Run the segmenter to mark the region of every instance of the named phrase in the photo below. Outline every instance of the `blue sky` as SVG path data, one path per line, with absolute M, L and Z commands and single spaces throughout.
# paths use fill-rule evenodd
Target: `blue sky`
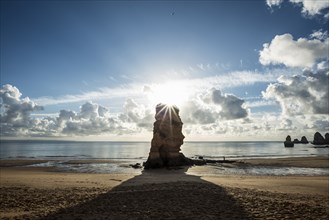
M 26 138 L 74 138 L 79 135 L 90 138 L 147 140 L 151 134 L 155 103 L 160 102 L 172 102 L 180 108 L 188 139 L 195 140 L 198 136 L 205 140 L 240 139 L 283 139 L 287 133 L 309 135 L 317 131 L 329 131 L 328 106 L 328 51 L 328 32 L 329 6 L 327 1 L 258 1 L 43 1 L 1 1 L 1 48 L 2 124 L 3 136 Z M 306 91 L 294 90 L 289 92 L 291 82 L 303 87 Z M 82 109 L 89 109 L 88 117 L 84 115 Z M 101 108 L 107 109 L 106 114 L 99 113 Z M 94 133 L 88 134 L 88 129 L 94 129 Z M 4 96 L 13 98 L 8 101 Z M 72 116 L 65 118 L 64 113 Z M 318 80 L 319 84 L 310 83 Z

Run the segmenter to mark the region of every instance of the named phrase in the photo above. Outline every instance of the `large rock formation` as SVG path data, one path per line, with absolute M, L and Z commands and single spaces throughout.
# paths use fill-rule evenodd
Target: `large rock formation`
M 286 138 L 286 142 L 285 140 L 284 145 L 286 147 L 294 147 L 294 142 L 291 141 L 291 138 L 289 134 Z
M 296 138 L 297 139 L 292 140 L 294 141 L 292 142 L 296 144 L 297 142 L 297 144 L 301 142 Z
M 305 136 L 302 136 L 300 143 L 304 144 L 308 144 L 309 142 Z
M 314 135 L 314 137 L 313 144 L 316 145 L 320 145 L 329 144 L 329 134 L 327 133 L 325 134 L 325 138 L 318 132 L 317 131 Z
M 153 138 L 151 142 L 151 147 L 148 159 L 144 164 L 144 168 L 154 168 L 169 167 L 176 166 L 189 165 L 194 162 L 187 158 L 180 152 L 180 148 L 183 143 L 184 136 L 182 133 L 182 126 L 183 124 L 179 115 L 179 109 L 175 106 L 171 106 L 163 104 L 158 104 L 156 107 L 156 112 L 154 125 L 153 132 Z

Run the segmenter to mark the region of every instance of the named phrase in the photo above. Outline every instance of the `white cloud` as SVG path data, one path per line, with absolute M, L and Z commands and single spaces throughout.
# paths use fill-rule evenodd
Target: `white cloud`
M 29 127 L 31 122 L 30 117 L 32 112 L 43 110 L 43 107 L 38 105 L 27 97 L 25 98 L 21 98 L 22 95 L 18 89 L 12 85 L 6 84 L 0 90 L 0 105 L 1 111 L 0 110 L 1 127 L 1 132 L 6 133 L 11 131 L 18 130 L 22 131 L 26 128 Z
M 313 32 L 310 36 L 310 38 L 316 38 L 314 39 L 324 40 L 328 38 L 328 33 L 327 31 L 323 31 L 321 28 L 320 30 L 314 31 Z
M 315 16 L 313 15 L 321 14 L 321 11 L 329 7 L 329 1 L 325 0 L 290 0 L 291 3 L 298 4 L 302 5 L 302 13 L 306 15 Z
M 260 51 L 260 55 L 259 59 L 260 63 L 264 65 L 275 64 L 283 64 L 289 67 L 312 68 L 317 62 L 327 58 L 328 60 L 329 41 L 328 37 L 322 40 L 317 39 L 313 39 L 299 38 L 296 42 L 293 38 L 291 34 L 285 34 L 281 35 L 276 35 L 272 41 L 263 45 L 263 49 Z
M 280 123 L 280 127 L 277 129 L 282 130 L 291 130 L 289 131 L 297 129 L 297 127 L 293 126 L 293 121 L 289 119 L 285 118 L 283 118 Z
M 102 106 L 91 102 L 87 102 L 81 106 L 80 113 L 79 117 L 86 119 L 93 119 L 99 117 L 105 117 L 109 114 L 109 110 L 106 108 Z
M 136 103 L 133 99 L 127 99 L 125 102 L 124 107 L 124 111 L 119 117 L 123 122 L 134 123 L 138 127 L 145 128 L 149 130 L 153 128 L 154 114 L 154 110 L 150 108 L 144 106 L 144 105 Z
M 80 136 L 83 135 L 104 135 L 108 134 L 115 135 L 120 135 L 136 133 L 140 133 L 145 126 L 146 121 L 149 122 L 148 126 L 152 126 L 149 116 L 152 114 L 145 109 L 146 108 L 141 108 L 134 100 L 128 99 L 124 106 L 125 111 L 118 116 L 112 116 L 107 108 L 96 103 L 87 102 L 80 107 L 80 112 L 76 113 L 72 111 L 62 110 L 60 112 L 59 117 L 56 118 L 56 122 L 58 129 L 59 134 L 64 135 Z
M 268 99 L 273 99 L 279 102 L 281 106 L 284 115 L 307 114 L 329 114 L 329 73 L 328 69 L 326 70 L 322 70 L 315 74 L 308 71 L 303 73 L 303 75 L 296 75 L 292 77 L 282 76 L 279 78 L 277 83 L 271 84 L 268 86 L 265 92 L 262 92 L 263 96 Z
M 325 0 L 289 0 L 290 3 L 301 6 L 302 8 L 302 12 L 304 15 L 312 17 L 316 15 L 322 15 L 323 10 L 328 8 L 329 6 L 329 1 Z M 266 4 L 271 8 L 274 6 L 280 6 L 283 2 L 283 0 L 266 0 Z M 328 14 L 325 14 L 324 17 L 328 16 Z
M 324 70 L 329 68 L 329 61 L 323 61 L 317 64 L 317 69 L 320 70 Z
M 129 84 L 113 88 L 101 88 L 95 91 L 85 92 L 81 94 L 77 94 L 61 96 L 56 98 L 57 97 L 42 97 L 36 98 L 33 100 L 37 103 L 39 103 L 44 106 L 51 105 L 63 104 L 68 103 L 85 102 L 89 100 L 107 100 L 113 98 L 124 98 L 128 96 L 130 97 L 134 97 L 137 95 L 141 94 L 142 89 L 142 85 L 136 84 Z
M 280 6 L 280 4 L 284 1 L 282 0 L 266 0 L 266 4 L 270 7 L 276 6 Z
M 324 17 L 325 19 L 329 19 L 329 12 L 325 14 Z

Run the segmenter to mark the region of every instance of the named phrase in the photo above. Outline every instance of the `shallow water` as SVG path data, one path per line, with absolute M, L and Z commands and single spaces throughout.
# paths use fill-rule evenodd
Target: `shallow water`
M 203 176 L 202 175 L 212 176 L 221 175 L 260 175 L 283 176 L 295 176 L 293 175 L 300 176 L 322 176 L 329 175 L 329 168 L 312 168 L 290 167 L 286 167 L 264 166 L 250 166 L 246 167 L 231 165 L 233 166 L 213 165 L 212 166 L 200 167 L 193 167 L 187 172 L 190 174 Z
M 58 171 L 67 172 L 100 173 L 140 173 L 141 169 L 134 169 L 129 166 L 130 164 L 141 163 L 147 159 L 150 147 L 150 142 L 84 142 L 62 141 L 1 141 L 0 152 L 0 159 L 19 159 L 50 160 L 46 163 L 36 164 L 31 166 L 48 167 L 55 167 Z M 329 152 L 329 148 L 315 148 L 310 144 L 303 144 L 297 145 L 293 148 L 284 148 L 282 142 L 186 142 L 181 148 L 186 157 L 197 157 L 202 156 L 209 159 L 237 159 L 260 158 L 306 157 L 317 156 L 328 156 Z M 246 167 L 216 165 L 207 170 L 208 174 L 213 175 L 329 175 L 329 169 L 313 168 L 270 167 L 255 166 L 246 168 Z M 91 163 L 67 163 L 72 160 L 85 160 L 91 160 Z M 95 159 L 109 159 L 113 162 L 107 163 L 99 163 Z
M 42 159 L 61 160 L 84 159 L 147 159 L 150 147 L 150 142 L 85 142 L 63 141 L 0 141 L 0 159 Z M 292 148 L 284 148 L 283 142 L 186 142 L 180 147 L 185 156 L 191 157 L 200 156 L 207 158 L 222 159 L 223 156 L 236 159 L 257 158 L 299 157 L 302 156 L 329 156 L 329 148 L 315 148 L 310 144 L 299 144 Z
M 188 169 L 188 174 L 204 176 L 203 175 L 211 176 L 226 175 L 260 175 L 283 176 L 291 176 L 295 175 L 310 176 L 316 176 L 329 175 L 329 168 L 312 168 L 290 167 L 262 166 L 243 166 L 232 164 L 215 164 L 217 165 L 195 166 Z M 50 162 L 36 164 L 32 165 L 28 165 L 27 167 L 52 167 L 61 172 L 93 173 L 110 173 L 117 174 L 121 173 L 132 174 L 141 174 L 142 169 L 135 169 L 130 166 L 130 164 L 133 164 L 138 161 L 117 161 L 114 163 L 74 163 L 74 164 L 63 161 L 48 161 Z
M 135 169 L 129 166 L 129 164 L 134 164 L 132 163 L 128 163 L 128 161 L 120 163 L 84 163 L 78 164 L 80 163 L 74 164 L 67 163 L 64 161 L 49 161 L 49 162 L 30 165 L 26 166 L 29 167 L 52 167 L 56 169 L 56 171 L 62 172 L 91 173 L 107 173 L 118 174 L 122 173 L 131 174 L 140 174 L 142 170 L 140 169 Z

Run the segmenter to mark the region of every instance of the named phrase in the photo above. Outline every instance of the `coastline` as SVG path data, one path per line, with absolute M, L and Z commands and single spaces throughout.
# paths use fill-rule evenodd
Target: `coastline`
M 242 159 L 236 161 L 237 164 L 249 166 L 268 166 L 289 167 L 293 167 L 316 168 L 329 168 L 329 155 L 327 156 L 320 156 L 298 157 L 271 158 Z M 26 166 L 44 163 L 58 161 L 58 160 L 48 159 L 50 160 L 40 159 L 0 159 L 0 168 L 7 167 L 17 167 Z M 67 164 L 118 164 L 123 162 L 127 163 L 137 161 L 136 159 L 132 160 L 127 159 L 123 160 L 107 159 L 77 159 L 75 160 L 67 160 L 62 163 Z
M 329 187 L 329 175 L 323 176 L 268 176 L 259 175 L 255 176 L 241 175 L 206 175 L 211 167 L 203 166 L 172 170 L 163 169 L 142 171 L 138 174 L 129 173 L 109 174 L 57 172 L 53 167 L 24 167 L 28 161 L 1 161 L 0 174 L 0 200 L 1 204 L 0 213 L 1 219 L 99 219 L 103 218 L 122 219 L 171 219 L 175 218 L 186 219 L 238 219 L 272 218 L 307 219 L 326 219 L 329 215 Z M 282 163 L 286 165 L 328 168 L 327 157 L 311 157 L 295 159 L 284 158 L 278 159 L 246 160 L 238 162 L 248 169 L 249 167 L 278 164 Z M 195 169 L 204 169 L 203 175 L 197 175 Z

